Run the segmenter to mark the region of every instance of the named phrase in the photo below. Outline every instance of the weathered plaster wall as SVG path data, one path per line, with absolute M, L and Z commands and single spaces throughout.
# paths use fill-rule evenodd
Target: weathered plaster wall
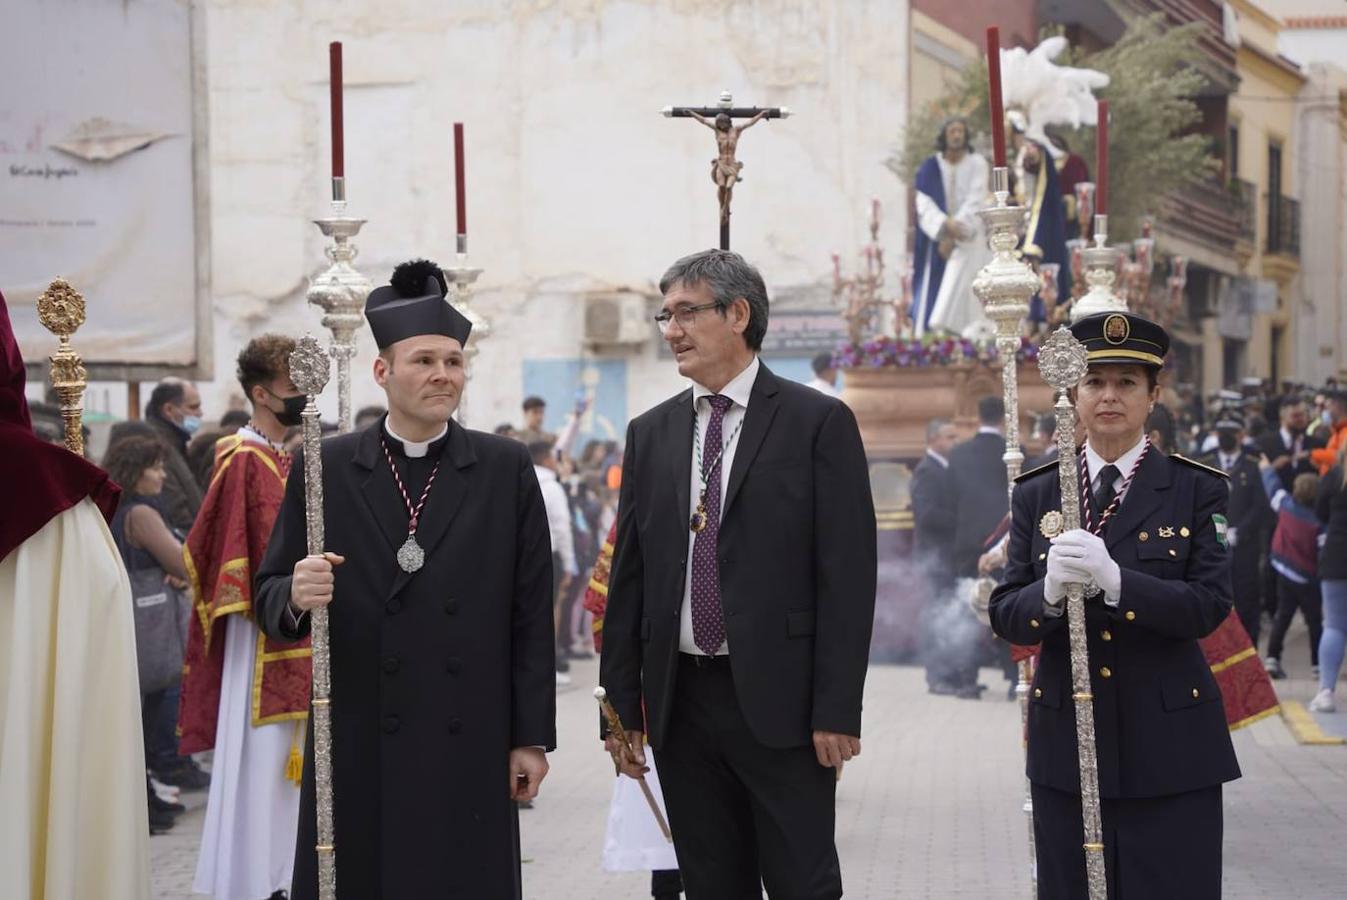
M 232 392 L 232 362 L 240 343 L 265 330 L 318 331 L 318 316 L 302 300 L 307 278 L 323 263 L 321 235 L 308 219 L 325 212 L 328 170 L 327 41 L 343 40 L 346 63 L 346 167 L 350 214 L 368 218 L 357 264 L 377 285 L 397 261 L 416 254 L 450 262 L 454 232 L 451 122 L 466 122 L 469 227 L 473 263 L 484 268 L 477 305 L 493 322 L 494 334 L 483 345 L 468 398 L 475 427 L 517 418 L 525 359 L 581 357 L 583 292 L 619 287 L 652 292 L 661 271 L 677 256 L 713 245 L 717 234 L 715 192 L 708 171 L 715 144 L 709 131 L 690 121 L 664 119 L 656 113 L 665 104 L 710 104 L 726 88 L 741 102 L 792 107 L 795 117 L 754 127 L 739 144 L 745 179 L 735 194 L 734 245 L 762 268 L 771 290 L 828 296 L 832 249 L 847 257 L 861 244 L 870 196 L 887 203 L 883 239 L 896 259 L 906 229 L 901 187 L 882 164 L 905 120 L 908 9 L 896 0 L 677 0 L 511 2 L 203 0 L 209 99 L 212 295 L 215 312 L 216 379 L 203 387 L 209 414 L 219 413 Z M 628 360 L 628 414 L 634 415 L 680 387 L 671 362 L 658 358 L 652 342 L 604 357 Z M 382 399 L 374 384 L 357 378 L 355 405 Z M 365 333 L 356 371 L 366 372 L 375 348 Z

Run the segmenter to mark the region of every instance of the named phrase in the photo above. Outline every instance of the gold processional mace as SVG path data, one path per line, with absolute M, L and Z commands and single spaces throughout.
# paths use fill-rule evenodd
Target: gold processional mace
M 317 607 L 311 611 L 313 745 L 319 897 L 323 900 L 336 900 L 336 857 L 334 829 L 330 687 L 331 683 L 327 607 Z M 311 557 L 324 554 L 324 535 L 321 433 L 317 400 L 329 380 L 329 357 L 310 334 L 298 340 L 289 360 L 290 373 L 295 385 L 307 398 L 302 415 L 307 552 Z
M 610 734 L 619 738 L 631 759 L 635 758 L 634 750 L 619 715 L 608 699 L 604 687 L 595 688 L 594 695 L 599 704 Z M 640 786 L 650 809 L 660 829 L 667 841 L 672 842 L 671 830 L 657 803 L 652 791 L 644 777 L 635 778 Z M 619 754 L 612 754 L 616 775 L 621 776 L 621 762 Z
M 87 384 L 87 374 L 82 358 L 71 346 L 70 338 L 85 321 L 86 310 L 84 297 L 62 277 L 56 277 L 36 299 L 40 323 L 59 339 L 57 352 L 49 358 L 51 380 L 59 401 L 64 427 L 64 442 L 67 449 L 80 456 L 84 456 L 84 444 L 82 428 L 82 400 Z
M 1068 582 L 1066 604 L 1068 625 L 1073 699 L 1075 708 L 1088 897 L 1092 900 L 1107 900 L 1106 871 L 1102 833 L 1096 743 L 1084 603 L 1084 584 Z M 1068 394 L 1088 370 L 1087 351 L 1066 326 L 1060 326 L 1041 347 L 1038 358 L 1040 371 L 1046 382 L 1055 389 L 1056 438 L 1061 496 L 1060 522 L 1044 530 L 1059 533 L 1080 528 L 1078 455 L 1075 440 L 1076 412 Z

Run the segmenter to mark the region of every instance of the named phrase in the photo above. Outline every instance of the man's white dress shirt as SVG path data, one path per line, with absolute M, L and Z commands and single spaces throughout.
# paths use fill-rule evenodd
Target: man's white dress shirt
M 721 494 L 721 515 L 723 519 L 725 497 L 735 452 L 739 441 L 739 427 L 745 416 L 752 389 L 760 369 L 759 359 L 755 356 L 749 365 L 718 393 L 733 400 L 732 406 L 725 412 L 722 422 L 722 441 L 728 442 L 714 476 L 719 478 Z M 692 566 L 692 555 L 696 534 L 689 529 L 689 536 L 684 590 L 680 618 L 680 651 L 687 654 L 705 655 L 695 642 L 693 635 L 691 602 Z M 712 411 L 708 398 L 716 393 L 694 382 L 692 386 L 695 417 L 694 427 L 704 440 Z M 690 441 L 688 451 L 692 455 L 690 504 L 686 512 L 689 522 L 696 509 L 701 492 L 701 461 L 697 454 L 695 439 Z M 718 650 L 716 656 L 728 653 L 727 640 Z

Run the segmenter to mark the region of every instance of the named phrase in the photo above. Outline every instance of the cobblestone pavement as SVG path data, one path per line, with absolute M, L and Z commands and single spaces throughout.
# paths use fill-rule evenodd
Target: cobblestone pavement
M 920 668 L 872 667 L 867 684 L 863 755 L 847 766 L 839 787 L 837 837 L 847 897 L 862 900 L 1029 897 L 1029 881 L 1017 704 L 1007 702 L 999 673 L 984 669 L 982 681 L 991 687 L 980 703 L 927 695 Z M 1323 900 L 1347 896 L 1347 857 L 1341 850 L 1347 829 L 1347 746 L 1298 745 L 1280 718 L 1272 717 L 1234 734 L 1244 778 L 1226 788 L 1225 898 Z M 649 878 L 641 873 L 605 874 L 599 862 L 613 771 L 596 738 L 596 716 L 592 696 L 598 665 L 586 660 L 572 665 L 573 685 L 558 693 L 559 750 L 550 756 L 551 770 L 536 808 L 522 812 L 524 895 L 531 900 L 635 900 L 649 896 Z M 205 793 L 185 796 L 194 807 L 170 834 L 151 839 L 155 900 L 188 900 Z M 1282 698 L 1306 702 L 1313 694 L 1303 628 L 1297 626 L 1288 639 L 1287 667 L 1293 677 L 1277 684 Z M 1347 713 L 1316 717 L 1327 733 L 1347 731 Z

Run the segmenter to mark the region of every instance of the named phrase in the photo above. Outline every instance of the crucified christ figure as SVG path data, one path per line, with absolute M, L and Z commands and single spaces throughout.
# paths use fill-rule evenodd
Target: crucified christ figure
M 722 112 L 711 119 L 689 109 L 688 114 L 702 124 L 715 131 L 719 155 L 712 161 L 711 173 L 713 182 L 717 185 L 721 225 L 728 225 L 732 195 L 735 184 L 742 180 L 741 171 L 744 164 L 736 159 L 737 144 L 741 133 L 768 116 L 770 110 L 761 110 L 741 126 L 734 126 L 730 115 Z

